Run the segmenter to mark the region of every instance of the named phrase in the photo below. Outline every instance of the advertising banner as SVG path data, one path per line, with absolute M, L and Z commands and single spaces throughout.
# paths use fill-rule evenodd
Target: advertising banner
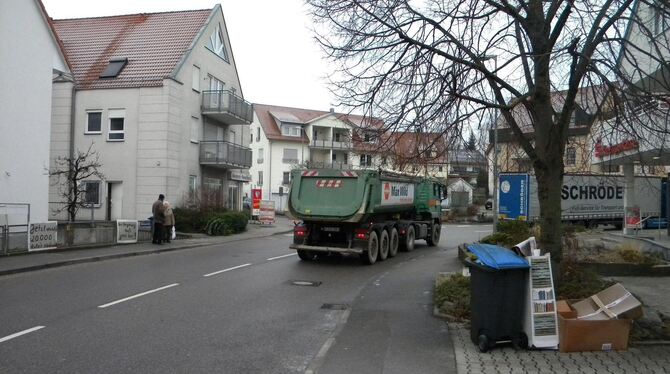
M 252 216 L 259 216 L 260 212 L 260 205 L 262 198 L 262 190 L 260 189 L 253 189 L 251 190 L 252 194 Z
M 271 200 L 261 200 L 260 203 L 260 207 L 259 222 L 266 224 L 275 224 L 275 202 Z
M 499 184 L 499 216 L 504 219 L 528 220 L 528 212 L 530 199 L 529 186 L 529 176 L 526 174 L 506 174 L 500 175 Z
M 414 185 L 409 183 L 383 182 L 382 185 L 381 205 L 406 205 L 413 204 L 414 200 Z
M 117 220 L 117 243 L 125 244 L 128 243 L 136 243 L 138 240 L 138 236 L 139 224 L 137 220 Z
M 51 249 L 55 249 L 57 245 L 57 221 L 50 221 L 43 223 L 30 223 L 29 242 L 29 251 L 38 251 Z

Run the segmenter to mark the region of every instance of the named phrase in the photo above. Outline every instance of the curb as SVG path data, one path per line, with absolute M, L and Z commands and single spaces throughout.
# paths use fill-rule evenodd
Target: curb
M 241 238 L 218 243 L 202 243 L 186 245 L 174 247 L 120 253 L 90 257 L 86 257 L 74 259 L 29 266 L 5 270 L 0 270 L 0 276 L 34 271 L 66 266 L 78 264 L 95 262 L 120 258 L 147 255 L 201 247 L 217 245 L 273 236 L 286 234 L 292 232 L 293 230 L 284 231 L 250 238 Z M 65 250 L 59 252 L 65 252 Z

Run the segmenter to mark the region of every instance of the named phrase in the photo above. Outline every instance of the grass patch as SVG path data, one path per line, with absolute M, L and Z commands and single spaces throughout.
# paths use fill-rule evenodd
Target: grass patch
M 449 315 L 459 319 L 470 319 L 470 278 L 466 277 L 461 274 L 453 274 L 438 281 L 435 292 L 435 305 L 437 305 L 441 313 Z

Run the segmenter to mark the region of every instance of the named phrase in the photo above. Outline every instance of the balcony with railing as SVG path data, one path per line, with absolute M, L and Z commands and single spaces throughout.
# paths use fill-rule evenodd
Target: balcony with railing
M 231 91 L 225 90 L 211 90 L 202 92 L 202 104 L 201 106 L 202 114 L 229 125 L 250 124 L 253 120 L 253 105 Z
M 322 140 L 312 139 L 310 143 L 310 147 L 314 148 L 333 149 L 338 149 L 349 150 L 353 148 L 351 141 L 347 140 L 343 141 L 329 140 Z
M 252 164 L 252 154 L 251 149 L 243 146 L 225 141 L 200 141 L 200 154 L 199 159 L 201 165 L 211 166 L 226 169 L 234 168 L 239 169 L 250 168 Z

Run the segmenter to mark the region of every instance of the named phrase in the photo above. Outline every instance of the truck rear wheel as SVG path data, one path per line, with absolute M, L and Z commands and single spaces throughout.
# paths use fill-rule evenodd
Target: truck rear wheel
M 361 254 L 361 258 L 364 263 L 370 265 L 374 264 L 377 260 L 379 251 L 379 241 L 376 232 L 372 231 L 369 235 L 367 252 L 366 251 Z
M 415 240 L 415 233 L 413 225 L 409 225 L 407 229 L 406 236 L 405 234 L 405 239 L 402 244 L 402 250 L 405 251 L 410 252 L 414 250 Z
M 378 259 L 379 261 L 383 261 L 387 259 L 389 255 L 389 251 L 390 243 L 388 232 L 387 230 L 383 230 L 382 229 L 379 243 L 379 252 Z
M 426 241 L 429 246 L 434 246 L 438 245 L 439 241 L 440 241 L 441 225 L 437 223 L 436 223 L 432 225 L 431 233 L 430 235 L 426 240 Z
M 389 250 L 389 257 L 394 257 L 397 255 L 399 244 L 399 238 L 397 229 L 395 227 L 390 230 Z

